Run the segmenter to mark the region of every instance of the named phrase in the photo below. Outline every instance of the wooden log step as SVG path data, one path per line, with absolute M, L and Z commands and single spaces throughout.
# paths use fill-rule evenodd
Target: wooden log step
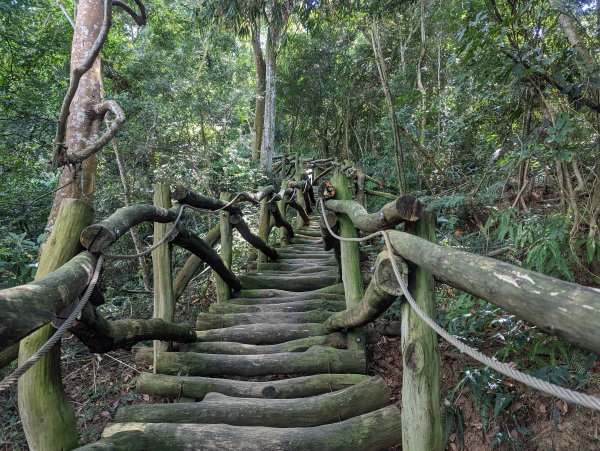
M 156 423 L 115 423 L 106 427 L 101 440 L 78 449 L 81 450 L 116 450 L 139 451 L 151 449 L 171 450 L 196 449 L 200 447 L 204 451 L 242 450 L 247 451 L 282 450 L 289 451 L 337 451 L 341 450 L 364 451 L 385 450 L 401 443 L 401 411 L 395 406 L 389 406 L 384 408 L 340 422 L 308 428 L 279 428 L 236 426 L 217 424 L 202 425 L 196 424 Z
M 204 342 L 209 341 L 229 341 L 250 344 L 276 344 L 284 342 L 313 336 L 324 335 L 322 323 L 310 323 L 288 324 L 283 323 L 279 324 L 256 324 L 203 331 L 196 332 L 198 341 Z
M 286 248 L 280 248 L 278 255 L 284 258 L 289 258 L 289 256 L 295 256 L 302 257 L 310 259 L 316 256 L 324 258 L 334 256 L 333 250 L 329 251 L 325 251 L 321 249 L 309 250 L 302 250 Z
M 313 230 L 307 229 L 301 229 L 297 231 L 296 232 L 296 236 L 301 237 L 307 236 L 310 237 L 322 238 L 322 236 L 320 232 L 320 230 L 312 229 Z
M 290 243 L 293 244 L 306 244 L 321 245 L 323 240 L 321 239 L 323 238 L 301 237 L 303 238 L 293 237 L 295 238 L 290 238 Z
M 345 302 L 345 298 L 344 295 L 322 293 L 307 292 L 285 297 L 250 298 L 233 298 L 214 305 L 232 304 L 251 305 L 260 305 L 283 304 L 299 301 L 320 300 L 341 301 Z
M 317 274 L 327 272 L 329 272 L 337 274 L 338 268 L 332 265 L 327 266 L 317 265 L 310 266 L 303 266 L 295 267 L 295 269 L 283 271 L 279 269 L 266 269 L 262 268 L 252 272 L 252 274 L 285 274 L 289 276 L 293 276 L 305 274 Z
M 218 423 L 241 426 L 294 427 L 309 427 L 333 423 L 374 411 L 389 404 L 390 390 L 382 378 L 377 376 L 365 380 L 351 387 L 331 393 L 296 399 L 274 399 L 233 397 L 218 393 L 208 393 L 202 402 L 184 403 L 132 405 L 123 407 L 119 410 L 116 418 L 117 422 L 160 423 L 195 423 L 199 424 Z
M 360 374 L 320 374 L 272 381 L 260 382 L 190 376 L 176 376 L 147 373 L 143 373 L 138 376 L 136 383 L 137 392 L 175 398 L 184 397 L 202 400 L 209 392 L 216 392 L 235 397 L 276 399 L 299 398 L 327 393 L 350 387 L 369 378 L 369 376 Z
M 323 267 L 329 269 L 336 269 L 339 267 L 334 259 L 325 260 L 323 259 L 312 260 L 298 259 L 288 260 L 284 261 L 259 263 L 257 269 L 259 270 L 263 270 L 293 271 L 293 270 L 311 267 Z
M 277 287 L 280 289 L 299 292 L 311 291 L 329 286 L 337 282 L 337 274 L 327 273 L 316 275 L 300 275 L 290 278 L 286 274 L 276 275 L 255 275 L 249 273 L 238 277 L 244 289 L 264 289 L 272 287 Z
M 340 300 L 334 300 L 330 298 L 326 299 L 311 299 L 273 304 L 256 304 L 250 305 L 239 303 L 220 302 L 210 305 L 209 310 L 210 313 L 244 313 L 267 312 L 301 312 L 320 309 L 336 312 L 345 311 L 346 305 L 345 301 L 342 296 Z M 254 301 L 256 298 L 252 298 Z
M 322 260 L 328 260 L 330 263 L 335 261 L 333 254 L 322 251 L 322 253 L 314 252 L 304 252 L 296 253 L 298 252 L 290 253 L 283 253 L 279 256 L 278 261 L 286 262 L 292 259 L 301 259 L 309 261 Z
M 312 310 L 303 312 L 277 312 L 255 313 L 232 313 L 224 314 L 200 313 L 197 318 L 196 327 L 196 331 L 215 329 L 240 325 L 264 323 L 275 323 L 279 322 L 288 323 L 315 323 L 322 322 L 326 320 L 336 312 L 321 310 Z
M 200 342 L 192 344 L 181 344 L 178 350 L 182 352 L 197 352 L 213 354 L 228 354 L 243 355 L 270 354 L 286 352 L 303 352 L 314 346 L 329 346 L 344 350 L 347 346 L 346 334 L 342 333 L 334 333 L 326 335 L 310 337 L 293 340 L 278 344 L 268 345 L 256 345 L 222 341 L 216 342 Z
M 170 352 L 160 352 L 157 357 L 156 372 L 162 374 L 216 376 L 233 376 L 252 377 L 276 374 L 284 375 L 289 374 L 313 374 L 334 372 L 345 373 L 364 373 L 366 368 L 365 355 L 363 351 L 353 350 L 343 350 L 331 347 L 314 346 L 303 352 L 296 352 L 252 355 L 237 355 Z M 153 353 L 151 348 L 142 348 L 135 356 L 136 364 L 148 365 L 153 363 Z
M 283 297 L 291 297 L 299 293 L 278 289 L 269 288 L 267 289 L 251 289 L 253 290 L 242 289 L 237 293 L 237 297 L 241 298 L 258 297 L 262 298 Z M 324 293 L 331 294 L 344 294 L 344 288 L 342 283 L 338 283 L 310 292 L 311 293 L 320 294 Z M 309 294 L 308 291 L 302 294 Z

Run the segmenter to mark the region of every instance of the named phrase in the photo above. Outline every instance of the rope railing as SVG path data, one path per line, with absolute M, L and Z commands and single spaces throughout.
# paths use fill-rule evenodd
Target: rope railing
M 393 257 L 390 261 L 396 278 L 404 296 L 415 313 L 433 330 L 440 336 L 461 351 L 483 364 L 497 371 L 530 387 L 578 405 L 600 411 L 600 398 L 559 386 L 532 376 L 515 369 L 511 366 L 486 355 L 472 347 L 467 345 L 449 333 L 440 326 L 420 308 L 408 289 Z M 325 211 L 324 201 L 321 197 L 320 202 L 321 206 L 320 210 L 324 223 L 332 237 L 340 241 L 363 242 L 381 236 L 390 255 L 395 254 L 395 250 L 391 244 L 388 232 L 383 230 L 372 233 L 364 237 L 343 237 L 335 233 L 329 223 Z

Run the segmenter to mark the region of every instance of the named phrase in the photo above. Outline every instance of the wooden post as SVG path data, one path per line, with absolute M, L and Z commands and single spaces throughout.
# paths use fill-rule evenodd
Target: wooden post
M 442 434 L 440 404 L 440 359 L 436 333 L 418 317 L 406 301 L 401 308 L 401 348 L 403 359 L 402 408 L 402 431 L 403 449 L 418 451 L 434 451 L 442 449 Z M 409 273 L 409 289 L 418 305 L 431 317 L 435 317 L 434 307 L 435 299 L 435 281 L 433 275 L 417 266 Z M 407 231 L 430 241 L 435 241 L 435 214 L 426 211 L 418 222 L 406 224 Z
M 174 311 L 175 301 L 173 285 L 171 258 L 171 248 L 169 243 L 164 243 L 152 252 L 153 276 L 154 298 L 154 318 L 160 318 L 170 322 L 174 322 Z M 161 207 L 167 209 L 171 207 L 170 185 L 156 184 L 154 190 L 154 206 Z M 172 226 L 172 223 L 162 223 L 154 222 L 154 229 L 153 244 L 158 243 Z M 157 357 L 160 352 L 170 351 L 173 343 L 154 340 L 154 371 L 156 374 L 157 362 Z
M 364 292 L 360 267 L 359 243 L 355 242 L 341 241 L 340 246 L 342 275 L 342 279 L 344 287 L 347 308 L 350 308 L 359 303 L 363 296 Z M 331 179 L 331 183 L 334 188 L 336 193 L 335 198 L 341 200 L 352 200 L 351 182 L 342 172 L 337 171 Z M 365 335 L 363 327 L 348 330 L 348 349 L 365 350 Z M 357 238 L 357 232 L 350 218 L 344 214 L 338 214 L 339 229 L 341 237 Z
M 221 209 L 220 216 L 221 244 L 220 255 L 222 260 L 226 267 L 230 269 L 232 264 L 232 255 L 233 237 L 232 226 L 230 222 L 230 213 Z M 231 291 L 229 285 L 217 275 L 215 275 L 216 283 L 217 301 L 220 302 L 228 300 L 231 298 Z M 231 201 L 233 197 L 229 192 L 221 192 L 220 196 L 220 200 L 227 202 Z
M 18 380 L 18 403 L 21 420 L 30 450 L 55 450 L 72 449 L 78 446 L 78 439 L 74 410 L 62 386 L 60 364 L 60 341 L 50 352 L 43 357 Z M 81 248 L 79 236 L 83 229 L 91 223 L 93 216 L 93 208 L 85 202 L 74 199 L 65 199 L 61 204 L 53 230 L 43 247 L 36 275 L 37 279 L 57 269 L 78 253 Z M 49 323 L 21 341 L 19 351 L 19 365 L 24 364 L 56 331 Z
M 296 162 L 296 172 L 294 176 L 294 180 L 299 183 L 302 181 L 302 174 L 304 171 L 304 165 L 297 155 Z M 306 210 L 307 208 L 303 193 L 301 189 L 295 188 L 295 198 L 296 202 Z M 304 220 L 298 212 L 296 218 L 296 226 L 300 227 L 304 226 Z
M 280 228 L 280 245 L 285 245 L 289 244 L 290 236 L 289 237 L 289 232 L 284 228 Z M 287 206 L 286 201 L 282 200 L 278 202 L 277 203 L 278 207 L 281 215 L 283 219 L 288 219 L 286 218 L 287 214 Z
M 258 235 L 267 245 L 269 240 L 270 223 L 271 217 L 270 212 L 268 206 L 268 199 L 261 199 L 260 205 L 259 216 L 259 222 Z M 258 263 L 268 262 L 268 257 L 264 253 L 259 251 L 258 256 Z

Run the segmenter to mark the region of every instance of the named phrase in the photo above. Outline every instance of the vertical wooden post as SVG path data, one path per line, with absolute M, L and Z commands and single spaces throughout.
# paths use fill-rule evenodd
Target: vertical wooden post
M 296 171 L 293 179 L 297 182 L 302 182 L 302 174 L 304 171 L 304 165 L 300 160 L 297 154 L 296 161 Z M 296 202 L 306 210 L 306 204 L 305 199 L 303 193 L 301 189 L 295 188 L 295 198 Z M 296 224 L 298 228 L 303 227 L 304 225 L 304 221 L 298 212 L 296 215 Z
M 289 236 L 289 232 L 283 227 L 279 229 L 280 237 L 280 245 L 285 245 L 289 244 L 290 237 Z M 277 203 L 282 218 L 286 219 L 287 213 L 287 206 L 286 201 L 282 200 Z
M 229 268 L 231 268 L 232 262 L 232 255 L 233 237 L 232 226 L 230 222 L 230 214 L 224 210 L 220 210 L 220 222 L 221 244 L 220 255 L 225 265 Z M 217 275 L 215 275 L 216 281 L 216 285 L 217 301 L 220 302 L 228 300 L 231 298 L 231 291 L 229 286 Z M 220 200 L 227 202 L 231 201 L 233 197 L 229 192 L 220 192 Z
M 259 212 L 259 223 L 258 234 L 261 239 L 266 243 L 268 243 L 269 237 L 271 215 L 268 206 L 268 199 L 264 198 L 266 199 L 261 200 Z M 263 253 L 259 251 L 258 254 L 258 263 L 268 262 L 268 257 Z
M 442 449 L 442 434 L 440 404 L 440 359 L 436 333 L 418 317 L 406 301 L 401 308 L 401 348 L 403 359 L 402 408 L 402 431 L 403 449 L 418 451 L 436 451 Z M 418 305 L 432 318 L 435 314 L 435 281 L 433 275 L 416 266 L 409 274 L 409 289 Z M 435 214 L 426 211 L 417 223 L 407 223 L 407 231 L 427 240 L 435 242 Z
M 59 341 L 50 352 L 43 357 L 18 380 L 18 403 L 21 420 L 30 450 L 55 450 L 72 449 L 78 446 L 78 438 L 74 410 L 63 388 L 61 378 L 60 360 L 61 354 Z M 93 208 L 85 202 L 74 199 L 66 199 L 62 201 L 51 235 L 43 246 L 36 275 L 37 279 L 57 269 L 78 253 L 81 247 L 79 237 L 83 229 L 92 223 Z M 22 340 L 19 349 L 19 366 L 26 362 L 56 331 L 49 323 Z
M 340 246 L 342 277 L 344 287 L 347 309 L 359 303 L 364 293 L 360 265 L 359 243 L 355 242 L 341 241 Z M 336 170 L 336 172 L 330 181 L 336 192 L 335 198 L 341 200 L 352 200 L 351 181 L 341 172 Z M 348 330 L 348 349 L 365 350 L 365 335 L 363 327 Z M 350 238 L 357 238 L 357 231 L 349 217 L 344 214 L 338 214 L 339 230 L 340 236 Z
M 170 322 L 174 322 L 174 311 L 175 303 L 172 274 L 171 253 L 171 248 L 169 243 L 164 243 L 152 252 L 153 277 L 154 297 L 154 318 L 160 318 Z M 157 184 L 154 188 L 154 205 L 164 208 L 171 208 L 170 186 L 165 184 Z M 157 364 L 157 358 L 159 353 L 172 350 L 172 342 L 162 342 L 158 340 L 154 340 L 154 372 L 156 372 Z M 158 243 L 172 226 L 172 223 L 165 224 L 155 222 L 154 227 L 153 244 Z

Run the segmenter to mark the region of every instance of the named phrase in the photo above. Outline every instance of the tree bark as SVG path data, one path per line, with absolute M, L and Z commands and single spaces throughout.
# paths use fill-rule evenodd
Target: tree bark
M 252 23 L 251 32 L 251 39 L 253 48 L 255 67 L 256 65 L 256 95 L 254 121 L 254 138 L 252 158 L 258 160 L 260 159 L 260 151 L 262 143 L 264 125 L 265 103 L 266 75 L 266 65 L 260 41 L 260 33 L 261 27 L 260 18 L 256 18 Z
M 248 325 L 242 328 L 238 327 L 231 327 L 197 332 L 197 340 L 202 342 L 211 341 L 227 341 L 250 344 L 263 345 L 277 344 L 293 340 L 321 335 L 325 334 L 322 323 L 305 323 L 301 324 L 256 324 Z
M 256 313 L 229 313 L 223 314 L 201 313 L 198 314 L 196 325 L 196 330 L 205 330 L 216 329 L 241 325 L 263 323 L 316 323 L 324 321 L 331 316 L 334 312 L 318 310 L 303 312 L 278 312 Z
M 33 450 L 54 450 L 71 449 L 77 446 L 78 441 L 74 411 L 62 386 L 60 365 L 61 361 L 60 343 L 57 343 L 50 352 L 43 357 L 18 380 L 18 401 L 20 417 L 29 447 Z M 64 266 L 80 249 L 78 237 L 81 232 L 92 220 L 93 210 L 86 202 L 70 199 L 62 201 L 52 233 L 43 247 L 36 275 L 36 281 L 29 285 L 41 288 L 39 302 L 47 302 L 52 292 L 44 290 L 46 283 L 50 281 L 56 282 L 56 273 L 64 272 Z M 21 341 L 19 352 L 19 366 L 25 363 L 55 332 L 53 327 L 47 324 Z M 72 301 L 85 287 L 62 279 L 55 286 L 54 299 L 60 299 L 61 303 Z M 83 267 L 85 273 L 91 274 L 95 265 L 95 257 L 88 253 L 84 253 L 74 259 L 88 261 Z M 80 12 L 86 10 L 85 6 Z

